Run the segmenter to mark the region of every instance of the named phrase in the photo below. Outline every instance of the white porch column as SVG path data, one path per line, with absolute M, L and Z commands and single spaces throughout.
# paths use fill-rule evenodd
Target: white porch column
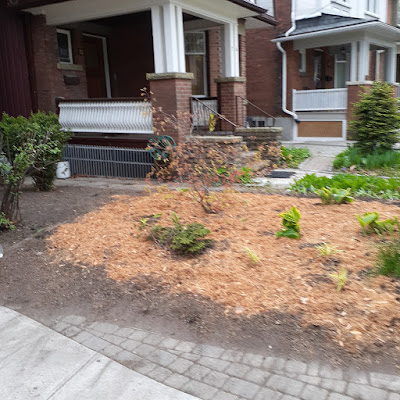
M 353 82 L 357 81 L 357 71 L 358 47 L 358 43 L 356 42 L 351 42 L 351 51 L 350 70 L 350 81 Z
M 396 81 L 396 74 L 397 52 L 397 48 L 395 47 L 391 47 L 385 50 L 385 80 L 389 83 L 395 83 Z
M 223 59 L 224 63 L 224 77 L 238 77 L 240 73 L 239 64 L 239 51 L 238 28 L 238 23 L 229 23 L 224 25 L 224 49 L 223 53 L 224 57 Z
M 182 7 L 171 4 L 166 4 L 162 6 L 155 6 L 151 7 L 152 17 L 153 43 L 155 68 L 155 73 L 168 73 L 173 72 L 186 73 L 183 22 Z
M 364 40 L 360 42 L 358 65 L 358 81 L 362 82 L 366 80 L 366 77 L 369 73 L 369 53 L 370 45 L 368 41 Z

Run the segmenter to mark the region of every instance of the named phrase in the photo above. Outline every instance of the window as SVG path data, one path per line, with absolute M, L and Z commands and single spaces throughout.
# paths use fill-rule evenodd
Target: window
M 59 29 L 57 29 L 58 52 L 59 52 L 59 63 L 73 64 L 72 48 L 71 39 L 71 32 L 67 30 Z
M 192 91 L 195 96 L 207 96 L 207 76 L 206 53 L 206 36 L 205 32 L 190 32 L 185 34 L 185 47 L 186 71 L 194 73 L 194 79 L 192 85 Z
M 306 50 L 304 49 L 299 51 L 299 72 L 302 73 L 306 72 Z
M 375 0 L 366 0 L 367 2 L 367 11 L 373 13 L 377 13 L 377 1 Z
M 346 82 L 350 80 L 350 66 L 348 60 L 348 54 L 344 52 L 335 55 L 335 88 L 345 88 L 346 86 Z

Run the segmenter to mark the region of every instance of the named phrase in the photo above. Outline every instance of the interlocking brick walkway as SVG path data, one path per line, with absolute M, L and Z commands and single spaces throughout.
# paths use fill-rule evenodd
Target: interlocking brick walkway
M 86 323 L 83 317 L 71 315 L 55 322 L 50 327 L 70 338 L 121 363 L 135 371 L 171 387 L 195 396 L 201 399 L 228 400 L 246 399 L 265 400 L 400 400 L 400 377 L 385 374 L 338 369 L 318 362 L 303 362 L 240 352 L 218 347 L 182 341 L 133 328 L 124 328 L 108 323 Z

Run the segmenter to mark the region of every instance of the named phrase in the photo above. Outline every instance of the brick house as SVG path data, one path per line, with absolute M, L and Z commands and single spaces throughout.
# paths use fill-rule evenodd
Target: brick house
M 247 98 L 277 118 L 277 125 L 283 127 L 283 138 L 287 140 L 303 141 L 308 140 L 342 140 L 347 138 L 347 124 L 351 117 L 353 104 L 359 97 L 360 87 L 367 87 L 377 80 L 384 80 L 394 85 L 394 92 L 397 96 L 397 83 L 400 79 L 397 43 L 400 39 L 398 0 L 279 0 L 275 2 L 275 7 L 271 12 L 277 22 L 276 26 L 249 30 L 246 35 L 247 51 Z M 265 124 L 267 118 L 253 109 L 249 111 L 248 121 L 254 126 Z
M 246 97 L 245 26 L 250 24 L 258 27 L 275 24 L 274 20 L 263 7 L 247 0 L 36 0 L 0 0 L 0 112 L 7 112 L 13 115 L 28 115 L 31 110 L 60 111 L 60 123 L 74 132 L 74 143 L 134 146 L 144 145 L 153 133 L 153 120 L 149 102 L 144 102 L 140 90 L 146 86 L 153 93 L 152 104 L 170 114 L 192 112 L 195 126 L 208 125 L 209 113 L 218 111 L 234 124 L 244 124 L 246 119 L 244 106 L 237 102 L 237 95 Z M 169 128 L 166 133 L 176 138 L 188 131 L 186 126 L 183 130 Z M 225 121 L 222 129 L 228 130 L 233 128 Z

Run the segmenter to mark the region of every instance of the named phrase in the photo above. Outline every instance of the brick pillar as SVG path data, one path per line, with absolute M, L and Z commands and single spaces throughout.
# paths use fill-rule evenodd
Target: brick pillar
M 364 82 L 348 82 L 347 85 L 348 92 L 347 103 L 347 123 L 349 123 L 353 118 L 352 113 L 353 115 L 354 104 L 358 102 L 361 96 L 361 94 L 368 90 L 372 87 L 373 82 L 371 81 L 368 81 Z
M 227 77 L 216 79 L 218 86 L 218 90 L 219 112 L 229 120 L 237 125 L 245 126 L 246 118 L 246 108 L 243 103 L 243 101 L 239 98 L 237 96 L 245 97 L 246 91 L 246 79 L 242 77 Z M 221 131 L 231 131 L 233 126 L 225 121 L 221 121 Z
M 189 136 L 191 129 L 191 119 L 190 115 L 191 111 L 192 83 L 193 77 L 192 73 L 149 73 L 145 76 L 150 83 L 151 96 L 152 104 L 156 111 L 153 115 L 154 123 L 157 132 L 161 135 L 168 135 L 172 137 L 177 141 L 183 140 L 185 136 Z M 177 117 L 177 123 L 169 123 L 167 114 Z

